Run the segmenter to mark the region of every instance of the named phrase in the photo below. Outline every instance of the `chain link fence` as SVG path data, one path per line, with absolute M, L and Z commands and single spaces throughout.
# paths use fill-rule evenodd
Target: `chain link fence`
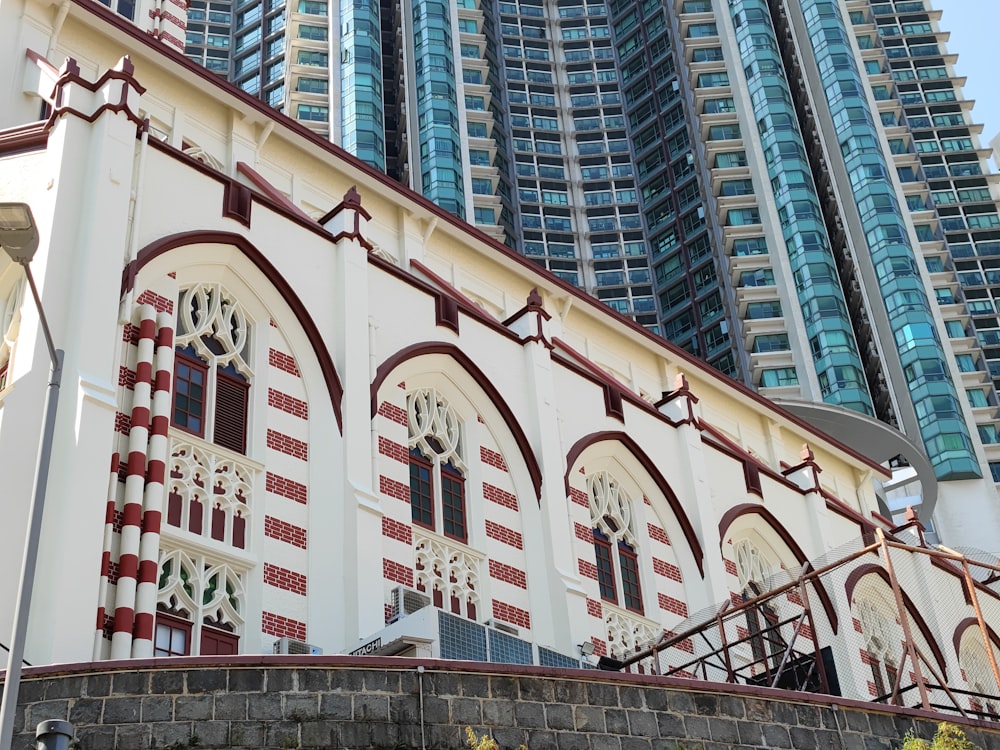
M 954 713 L 973 718 L 1000 720 L 1000 565 L 996 556 L 977 551 L 925 547 L 919 525 L 914 523 L 886 535 L 878 529 L 803 565 L 756 578 L 743 576 L 728 600 L 692 614 L 654 644 L 621 662 L 626 670 L 714 681 L 774 687 Z

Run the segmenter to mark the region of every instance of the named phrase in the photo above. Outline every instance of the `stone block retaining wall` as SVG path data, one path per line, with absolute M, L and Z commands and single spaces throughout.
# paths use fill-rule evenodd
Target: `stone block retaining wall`
M 532 750 L 713 750 L 896 750 L 909 729 L 929 738 L 942 718 L 961 724 L 971 740 L 985 750 L 1000 750 L 1000 726 L 926 712 L 776 690 L 638 675 L 395 658 L 315 657 L 269 657 L 199 658 L 27 669 L 21 687 L 15 750 L 34 748 L 34 726 L 45 719 L 63 719 L 75 724 L 80 750 L 145 750 L 149 748 L 302 749 L 453 750 L 464 747 L 464 727 L 490 733 L 507 750 L 524 743 Z

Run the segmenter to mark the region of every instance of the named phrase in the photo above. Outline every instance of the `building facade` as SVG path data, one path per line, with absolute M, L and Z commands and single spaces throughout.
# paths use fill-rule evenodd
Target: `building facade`
M 72 0 L 56 29 L 44 2 L 0 7 L 0 26 L 10 43 L 3 63 L 20 86 L 0 110 L 0 202 L 29 202 L 43 240 L 33 266 L 53 335 L 66 354 L 38 571 L 34 597 L 26 658 L 34 664 L 303 651 L 433 657 L 567 668 L 637 659 L 632 669 L 754 685 L 775 684 L 788 663 L 797 688 L 869 700 L 899 700 L 899 689 L 918 690 L 925 707 L 958 689 L 957 712 L 995 719 L 999 702 L 996 564 L 974 579 L 963 561 L 925 546 L 919 522 L 900 529 L 879 513 L 880 488 L 892 471 L 856 449 L 877 442 L 893 456 L 914 444 L 872 417 L 854 413 L 851 445 L 840 442 L 560 280 L 450 213 L 174 54 L 90 0 Z M 48 356 L 20 267 L 0 259 L 3 346 L 0 350 L 0 470 L 6 481 L 0 564 L 16 571 L 25 531 Z M 725 667 L 693 634 L 717 622 Z M 14 601 L 15 576 L 0 579 L 0 603 Z M 0 604 L 0 633 L 11 625 L 11 606 Z

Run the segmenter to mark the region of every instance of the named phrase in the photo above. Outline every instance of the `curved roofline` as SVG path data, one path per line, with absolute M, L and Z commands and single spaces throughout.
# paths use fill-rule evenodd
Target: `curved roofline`
M 812 570 L 812 564 L 800 546 L 792 535 L 769 510 L 762 505 L 754 503 L 745 503 L 731 507 L 723 516 L 719 523 L 719 534 L 720 552 L 728 531 L 736 519 L 746 515 L 758 515 L 779 537 L 802 567 L 803 574 Z M 835 636 L 839 629 L 839 621 L 835 607 L 822 579 L 817 576 L 811 581 L 820 599 Z
M 829 404 L 788 399 L 775 399 L 778 405 L 814 427 L 828 434 L 836 440 L 850 445 L 858 452 L 881 464 L 898 455 L 904 456 L 915 471 L 922 490 L 921 517 L 929 519 L 937 502 L 938 482 L 934 469 L 923 447 L 898 430 L 872 417 L 842 407 Z

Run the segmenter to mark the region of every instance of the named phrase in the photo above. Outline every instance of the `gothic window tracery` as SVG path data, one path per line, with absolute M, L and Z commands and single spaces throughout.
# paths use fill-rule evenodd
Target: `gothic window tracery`
M 240 549 L 247 548 L 247 533 L 253 477 L 253 469 L 231 459 L 210 453 L 192 441 L 173 440 L 171 446 L 167 484 L 166 527 L 172 527 Z
M 467 464 L 465 460 L 462 422 L 458 412 L 433 388 L 417 390 L 408 395 L 407 403 L 410 461 L 410 498 L 413 523 L 450 538 L 466 543 L 468 537 L 465 496 Z
M 619 482 L 608 472 L 601 471 L 588 476 L 587 480 L 590 511 L 599 588 L 602 599 L 642 615 L 643 608 L 636 539 L 633 521 L 631 500 Z
M 245 596 L 242 573 L 230 565 L 180 550 L 161 550 L 159 568 L 156 623 L 154 633 L 154 656 L 190 655 L 225 655 L 238 653 L 239 633 L 244 623 L 243 613 Z
M 472 620 L 477 620 L 480 603 L 479 586 L 479 573 L 483 560 L 482 556 L 458 545 L 452 547 L 445 539 L 424 537 L 418 533 L 414 535 L 415 547 L 415 569 L 414 582 L 417 590 L 428 594 L 435 606 Z
M 890 624 L 889 619 L 879 606 L 868 597 L 862 596 L 855 601 L 855 612 L 860 623 L 877 696 L 885 696 L 892 693 L 896 682 L 899 659 L 899 638 L 892 636 L 896 629 Z
M 193 286 L 181 292 L 178 311 L 174 376 L 174 396 L 171 422 L 174 426 L 241 454 L 246 452 L 246 442 L 249 388 L 252 371 L 249 364 L 251 327 L 244 309 L 220 284 Z
M 754 663 L 768 673 L 770 669 L 779 667 L 786 644 L 780 630 L 778 613 L 769 599 L 745 610 L 747 637 Z M 765 593 L 768 589 L 767 582 L 770 577 L 772 567 L 756 544 L 750 538 L 744 538 L 734 542 L 734 552 L 737 575 L 741 588 L 741 595 L 744 601 L 755 599 Z
M 970 627 L 969 631 L 976 631 L 976 635 L 966 635 L 962 640 L 959 655 L 961 670 L 969 689 L 974 695 L 969 698 L 970 708 L 979 718 L 995 721 L 1000 720 L 998 692 L 1000 688 L 995 679 L 986 649 L 980 639 L 978 628 Z M 997 649 L 994 647 L 994 657 L 997 658 Z

